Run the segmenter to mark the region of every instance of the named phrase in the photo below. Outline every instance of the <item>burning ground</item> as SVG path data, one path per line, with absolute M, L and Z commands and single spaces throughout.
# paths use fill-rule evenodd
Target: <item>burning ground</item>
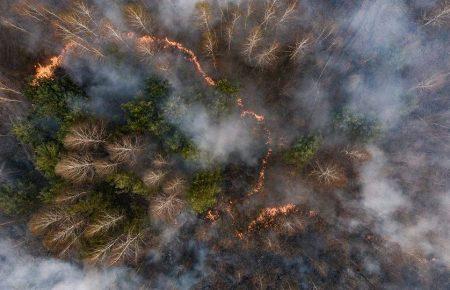
M 0 119 L 0 194 L 1 230 L 0 275 L 2 288 L 79 289 L 322 289 L 445 289 L 449 282 L 449 161 L 448 34 L 450 11 L 447 1 L 310 1 L 306 0 L 142 1 L 111 0 L 71 1 L 5 0 L 0 5 L 1 40 Z

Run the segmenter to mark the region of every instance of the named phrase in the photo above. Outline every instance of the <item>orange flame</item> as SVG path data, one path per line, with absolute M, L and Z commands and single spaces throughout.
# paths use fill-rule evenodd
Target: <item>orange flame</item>
M 215 86 L 216 82 L 204 71 L 196 55 L 191 49 L 187 48 L 180 43 L 169 39 L 167 37 L 163 38 L 159 38 L 155 36 L 145 35 L 137 39 L 137 45 L 149 45 L 161 43 L 164 48 L 171 47 L 183 53 L 189 61 L 193 63 L 196 70 L 202 77 L 209 86 Z M 33 82 L 36 83 L 38 79 L 51 78 L 54 76 L 54 72 L 57 67 L 61 65 L 65 56 L 74 45 L 70 42 L 69 42 L 62 51 L 60 55 L 51 58 L 49 64 L 45 66 L 38 64 Z M 258 114 L 250 110 L 246 109 L 241 98 L 237 98 L 237 104 L 241 111 L 241 117 L 243 118 L 249 116 L 255 119 L 263 128 L 266 132 L 267 138 L 266 144 L 270 146 L 271 144 L 271 140 L 270 131 L 266 128 L 264 115 Z M 265 173 L 268 165 L 268 161 L 272 154 L 272 150 L 270 147 L 262 161 L 260 170 L 258 176 L 258 181 L 250 192 L 250 195 L 262 191 L 265 181 Z M 130 38 L 134 37 L 134 33 L 129 33 L 126 35 Z
M 265 228 L 269 226 L 271 221 L 277 216 L 282 215 L 287 215 L 296 211 L 297 209 L 296 205 L 290 203 L 283 206 L 268 208 L 263 209 L 259 216 L 253 221 L 249 224 L 248 229 L 250 231 L 252 231 L 258 224 L 262 224 Z
M 33 83 L 35 84 L 36 83 L 38 79 L 48 79 L 53 78 L 55 69 L 62 64 L 62 55 L 58 55 L 60 56 L 55 56 L 51 58 L 50 57 L 50 62 L 48 65 L 42 66 L 41 64 L 37 64 L 36 71 Z

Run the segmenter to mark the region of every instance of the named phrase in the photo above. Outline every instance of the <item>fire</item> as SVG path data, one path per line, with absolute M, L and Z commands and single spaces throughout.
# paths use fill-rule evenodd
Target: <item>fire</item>
M 297 209 L 296 205 L 290 203 L 285 205 L 277 207 L 267 208 L 263 209 L 259 216 L 253 221 L 249 224 L 248 229 L 250 231 L 252 231 L 257 225 L 261 225 L 265 227 L 271 226 L 270 225 L 270 224 L 275 218 L 276 217 L 280 215 L 287 215 L 296 211 Z
M 51 58 L 50 59 L 50 63 L 47 65 L 43 66 L 39 63 L 36 68 L 36 73 L 34 79 L 35 81 L 39 79 L 49 79 L 53 77 L 54 76 L 54 72 L 57 67 L 61 65 L 62 61 L 62 55 L 58 55 L 60 56 L 55 56 Z
M 62 65 L 64 58 L 68 52 L 69 53 L 75 46 L 72 42 L 68 42 L 70 43 L 66 44 L 62 51 L 59 55 L 52 57 L 49 60 L 49 64 L 43 66 L 39 63 L 36 67 L 36 71 L 32 84 L 36 84 L 39 79 L 50 79 L 54 77 L 54 73 L 57 68 L 58 67 Z
M 164 48 L 173 48 L 181 52 L 194 66 L 196 70 L 202 77 L 208 86 L 215 86 L 216 82 L 204 71 L 196 55 L 192 50 L 177 42 L 166 37 L 160 38 L 146 34 L 145 36 L 139 37 L 136 42 L 137 48 L 142 52 L 153 55 L 153 50 L 157 48 L 160 44 Z M 272 154 L 270 131 L 266 128 L 264 115 L 258 114 L 253 111 L 246 109 L 241 98 L 237 98 L 237 104 L 241 111 L 241 117 L 243 118 L 248 116 L 256 120 L 256 122 L 260 124 L 266 132 L 266 144 L 270 146 L 262 161 L 260 171 L 258 175 L 258 180 L 253 188 L 250 192 L 250 196 L 252 194 L 261 192 L 264 187 L 266 169 L 268 165 L 268 161 Z M 70 42 L 69 42 L 62 51 L 60 55 L 52 57 L 49 64 L 45 66 L 38 64 L 35 76 L 33 83 L 34 83 L 39 79 L 52 78 L 57 67 L 61 65 L 66 54 L 76 45 Z M 130 38 L 134 37 L 133 32 L 126 35 Z M 169 68 L 162 65 L 161 70 L 166 70 Z

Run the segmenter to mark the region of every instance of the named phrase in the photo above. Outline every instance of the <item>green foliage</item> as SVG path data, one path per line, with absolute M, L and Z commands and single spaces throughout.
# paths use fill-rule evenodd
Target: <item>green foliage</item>
M 0 211 L 8 215 L 19 216 L 26 216 L 32 213 L 40 205 L 38 195 L 39 189 L 34 182 L 24 180 L 23 182 L 20 182 L 15 185 L 5 185 L 0 187 Z
M 366 143 L 376 137 L 380 132 L 380 127 L 374 118 L 354 113 L 348 110 L 345 110 L 335 115 L 334 123 L 333 124 L 335 130 L 343 134 L 353 142 L 357 142 Z
M 152 77 L 148 79 L 147 78 L 145 85 L 145 94 L 144 98 L 148 100 L 152 100 L 156 102 L 159 105 L 162 100 L 168 97 L 169 93 L 169 83 L 165 80 L 161 80 L 157 78 L 153 77 Z
M 57 77 L 53 79 L 39 79 L 35 84 L 29 84 L 24 93 L 27 98 L 32 102 L 35 113 L 40 116 L 51 116 L 62 120 L 71 110 L 71 106 L 81 99 L 87 98 L 82 91 L 77 85 L 73 83 L 69 77 L 64 76 L 62 77 Z
M 217 196 L 221 191 L 222 178 L 220 170 L 212 170 L 210 171 L 202 171 L 196 174 L 193 179 L 190 189 L 188 191 L 187 197 L 193 209 L 198 213 L 203 213 L 207 210 L 215 205 L 217 201 Z
M 222 79 L 217 82 L 216 88 L 219 92 L 230 95 L 235 95 L 239 92 L 239 88 L 230 83 L 228 80 Z
M 125 113 L 127 124 L 126 129 L 131 132 L 142 133 L 148 132 L 156 136 L 161 137 L 165 134 L 170 130 L 170 126 L 159 113 L 157 109 L 156 104 L 151 100 L 143 100 L 139 101 L 132 101 L 122 105 L 122 109 L 126 112 Z
M 320 146 L 320 139 L 315 136 L 304 136 L 299 139 L 295 142 L 291 148 L 284 152 L 283 157 L 284 161 L 289 164 L 300 168 L 307 164 L 316 153 Z
M 43 173 L 45 177 L 50 178 L 55 177 L 54 171 L 55 167 L 58 162 L 58 158 L 60 150 L 59 146 L 53 143 L 48 144 L 40 145 L 36 148 L 35 154 L 36 152 L 36 157 L 35 162 L 37 169 Z
M 35 126 L 28 120 L 25 120 L 14 123 L 12 128 L 12 132 L 18 140 L 19 140 L 23 143 L 29 145 L 33 147 L 37 146 L 43 142 L 41 134 L 40 134 Z
M 127 192 L 132 193 L 146 197 L 150 195 L 150 191 L 145 185 L 138 177 L 131 173 L 121 172 L 108 177 L 108 181 L 109 181 L 114 185 L 116 189 Z

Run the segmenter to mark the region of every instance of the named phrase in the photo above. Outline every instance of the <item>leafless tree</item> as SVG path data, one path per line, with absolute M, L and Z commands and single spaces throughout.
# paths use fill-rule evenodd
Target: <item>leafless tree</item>
M 231 45 L 233 38 L 234 33 L 236 25 L 241 16 L 239 12 L 238 11 L 234 11 L 232 15 L 232 18 L 226 29 L 226 34 L 228 46 L 228 50 L 232 49 L 231 48 Z
M 28 224 L 30 231 L 34 234 L 40 235 L 47 231 L 50 227 L 62 221 L 63 220 L 68 218 L 68 214 L 65 211 L 56 209 L 52 209 L 50 210 L 42 211 L 34 215 L 30 220 Z
M 138 137 L 124 136 L 119 140 L 113 143 L 106 145 L 106 148 L 112 160 L 119 163 L 124 163 L 130 165 L 134 165 L 137 161 L 140 154 L 143 150 L 143 145 L 142 140 Z
M 155 167 L 160 168 L 164 167 L 168 165 L 169 165 L 169 160 L 168 162 L 167 158 L 160 154 L 158 154 L 155 158 L 152 163 Z
M 167 172 L 160 170 L 151 170 L 147 172 L 144 177 L 143 180 L 146 185 L 150 187 L 156 187 L 160 185 L 164 178 L 167 174 Z
M 112 162 L 108 160 L 96 160 L 95 162 L 94 160 L 94 165 L 96 174 L 101 177 L 105 177 L 114 173 L 117 171 L 119 165 L 120 164 L 116 162 Z
M 412 90 L 423 90 L 432 91 L 440 88 L 446 84 L 447 82 L 448 77 L 450 73 L 446 72 L 448 73 L 439 72 L 432 75 L 423 81 L 419 82 L 419 84 L 411 89 Z
M 346 156 L 351 160 L 360 161 L 366 161 L 370 159 L 371 158 L 370 154 L 367 150 L 360 148 L 353 147 L 349 147 L 341 151 Z
M 276 62 L 277 58 L 277 53 L 279 49 L 279 45 L 277 42 L 273 42 L 269 47 L 265 49 L 256 56 L 256 61 L 258 66 L 261 67 L 266 67 L 272 65 Z
M 342 173 L 340 171 L 335 165 L 331 164 L 330 164 L 323 166 L 318 162 L 317 161 L 315 167 L 313 170 L 311 174 L 316 177 L 319 182 L 328 185 L 336 184 L 337 183 L 343 179 Z
M 151 24 L 151 18 L 149 14 L 142 6 L 138 5 L 128 5 L 125 10 L 129 23 L 134 27 L 145 32 L 150 33 L 151 29 L 150 30 Z
M 110 265 L 114 265 L 122 261 L 132 261 L 137 262 L 143 248 L 144 242 L 144 230 L 136 230 L 132 228 L 126 234 L 122 234 L 118 241 L 112 246 L 111 250 L 111 254 L 108 260 Z
M 163 187 L 164 192 L 170 194 L 182 194 L 185 189 L 186 183 L 184 179 L 180 177 L 176 177 L 165 183 L 165 184 Z
M 93 122 L 86 122 L 75 126 L 71 128 L 69 132 L 64 139 L 63 143 L 65 147 L 71 150 L 79 150 L 94 149 L 98 147 L 105 142 L 106 132 L 104 123 L 100 121 L 95 123 Z
M 449 21 L 450 19 L 450 2 L 446 1 L 437 9 L 437 10 L 431 13 L 431 15 L 425 15 L 424 19 L 425 21 L 424 26 L 433 25 L 441 25 Z
M 173 221 L 174 218 L 179 215 L 182 210 L 185 206 L 185 202 L 180 197 L 177 193 L 171 193 L 169 194 L 165 193 L 161 193 L 151 200 L 150 212 L 152 216 L 156 217 L 163 220 L 168 221 L 168 222 Z
M 278 22 L 279 25 L 282 24 L 292 18 L 294 13 L 297 6 L 297 1 L 292 1 L 292 2 L 288 4 L 284 12 L 279 19 Z
M 271 0 L 267 2 L 266 7 L 264 13 L 263 20 L 261 24 L 261 26 L 263 26 L 267 28 L 267 26 L 272 19 L 276 17 L 275 16 L 277 11 L 278 0 Z
M 60 176 L 72 182 L 79 183 L 87 182 L 92 181 L 95 175 L 95 168 L 93 160 L 90 155 L 70 155 L 61 159 L 58 163 L 55 168 L 55 173 Z
M 94 222 L 88 225 L 84 233 L 86 237 L 92 237 L 96 235 L 101 234 L 106 232 L 115 226 L 126 217 L 122 214 L 112 213 L 104 212 L 106 213 L 101 214 Z
M 67 190 L 63 193 L 57 196 L 55 200 L 56 203 L 61 204 L 74 202 L 88 194 L 88 191 L 82 190 L 68 189 L 70 190 Z
M 251 33 L 248 36 L 244 45 L 244 48 L 243 53 L 250 59 L 255 49 L 259 44 L 263 38 L 261 30 L 259 26 L 258 26 L 254 28 L 253 28 Z
M 217 43 L 217 40 L 215 35 L 211 28 L 210 24 L 212 15 L 211 14 L 211 8 L 209 4 L 205 1 L 198 3 L 197 8 L 199 12 L 199 16 L 201 25 L 204 31 L 203 38 L 203 46 L 204 50 L 208 56 L 210 56 L 215 64 L 215 51 Z
M 306 37 L 306 38 L 300 40 L 296 42 L 294 46 L 290 47 L 292 49 L 290 55 L 290 59 L 293 60 L 297 60 L 301 58 L 309 48 L 311 44 L 310 37 Z
M 64 256 L 70 248 L 71 248 L 78 242 L 80 237 L 85 223 L 84 219 L 79 217 L 71 216 L 63 220 L 54 228 L 47 233 L 44 238 L 43 242 L 45 246 L 53 251 L 57 251 L 60 256 Z

